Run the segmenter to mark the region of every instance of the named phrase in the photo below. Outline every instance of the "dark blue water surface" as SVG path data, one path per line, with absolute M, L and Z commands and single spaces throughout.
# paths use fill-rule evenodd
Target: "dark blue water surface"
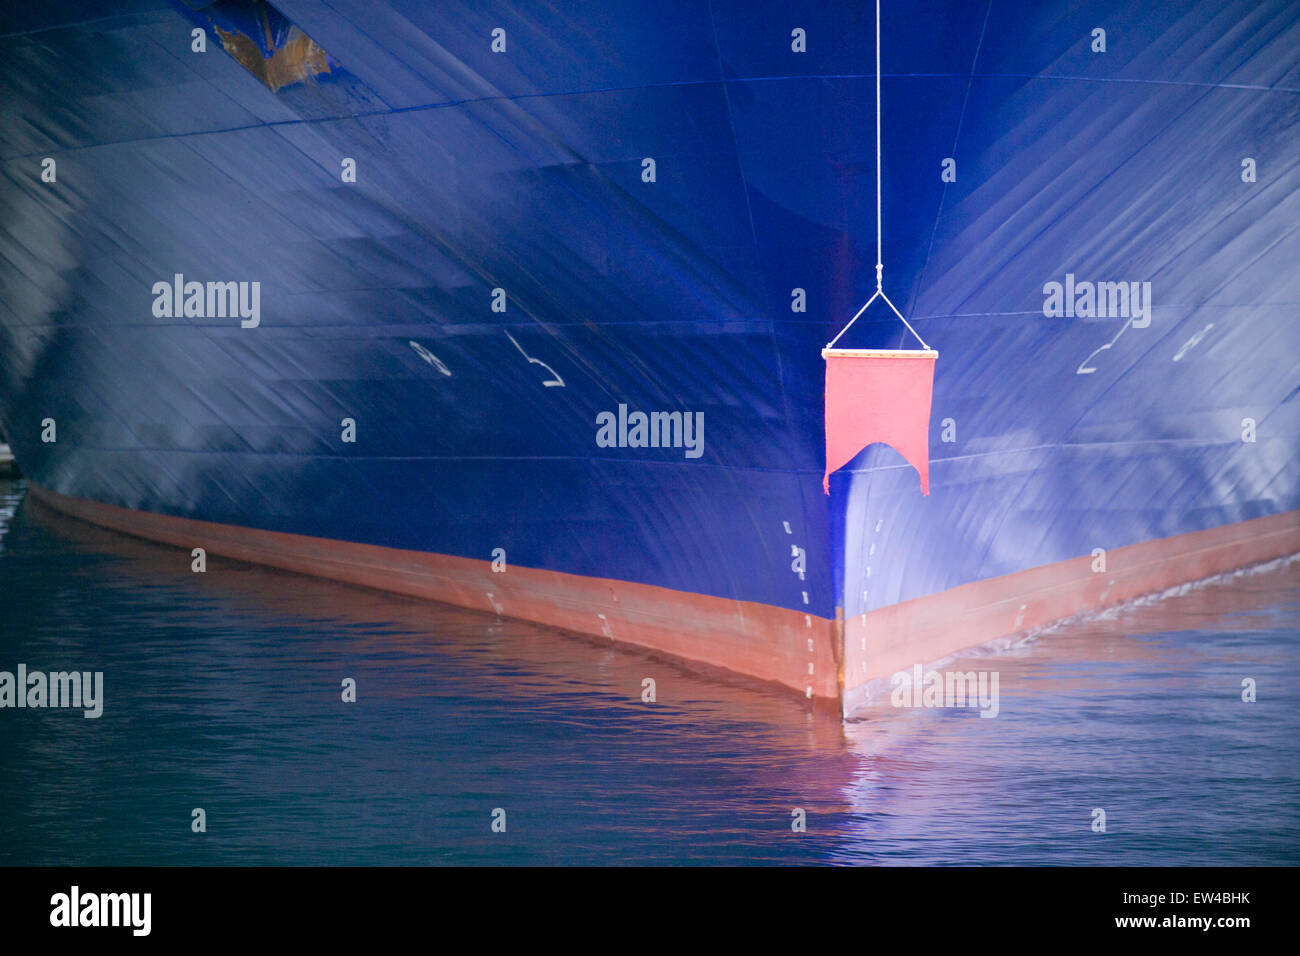
M 884 701 L 848 724 L 780 691 L 690 669 L 643 653 L 488 616 L 212 558 L 205 575 L 191 573 L 189 552 L 131 539 L 62 517 L 24 497 L 22 483 L 0 482 L 0 669 L 103 671 L 104 716 L 86 720 L 79 710 L 0 709 L 0 864 L 855 863 L 882 864 L 1294 864 L 1300 861 L 1300 563 L 1282 563 L 1048 632 L 1007 652 L 966 655 L 943 668 L 999 672 L 1000 713 L 990 720 L 971 709 L 899 709 Z M 357 680 L 357 703 L 341 702 L 341 680 Z M 1258 701 L 1242 702 L 1242 679 L 1256 680 Z M 657 702 L 640 699 L 645 676 L 657 681 Z M 506 833 L 491 832 L 493 809 L 506 810 Z M 806 811 L 807 832 L 791 831 L 792 809 Z M 195 807 L 206 810 L 207 832 L 190 830 Z M 1106 833 L 1092 831 L 1094 807 L 1106 811 Z

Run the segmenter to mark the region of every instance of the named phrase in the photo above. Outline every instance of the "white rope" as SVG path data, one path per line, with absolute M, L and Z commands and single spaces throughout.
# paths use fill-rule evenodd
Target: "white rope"
M 877 290 L 882 291 L 883 273 L 882 240 L 882 152 L 881 119 L 881 67 L 880 44 L 880 9 L 879 0 L 876 0 L 876 158 L 877 187 L 876 192 L 877 234 L 877 262 L 876 266 Z
M 883 290 L 882 219 L 882 158 L 881 107 L 880 0 L 876 0 L 876 171 L 877 258 L 876 269 L 877 289 L 858 312 L 831 342 L 825 348 L 831 348 L 879 296 L 883 300 L 917 340 L 926 351 L 931 349 L 902 315 Z

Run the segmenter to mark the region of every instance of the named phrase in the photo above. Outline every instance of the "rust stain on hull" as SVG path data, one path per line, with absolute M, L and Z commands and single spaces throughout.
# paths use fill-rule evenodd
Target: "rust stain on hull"
M 274 92 L 282 88 L 331 71 L 328 53 L 296 26 L 291 26 L 286 41 L 280 46 L 275 48 L 272 56 L 266 57 L 256 41 L 237 31 L 227 31 L 214 25 L 214 29 L 227 53 Z M 267 31 L 268 46 L 272 46 L 270 25 L 263 15 Z

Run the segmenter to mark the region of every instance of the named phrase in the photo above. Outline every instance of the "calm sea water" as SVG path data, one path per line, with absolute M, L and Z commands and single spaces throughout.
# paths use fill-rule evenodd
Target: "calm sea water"
M 959 658 L 945 667 L 999 673 L 1000 714 L 989 720 L 974 710 L 895 709 L 884 702 L 851 724 L 809 709 L 802 700 L 741 681 L 702 676 L 672 662 L 520 623 L 211 558 L 206 575 L 191 574 L 189 553 L 130 539 L 59 516 L 24 498 L 21 483 L 0 482 L 0 670 L 91 670 L 105 673 L 104 716 L 91 721 L 72 710 L 0 709 L 0 864 L 433 864 L 437 863 L 1296 864 L 1300 854 L 1300 563 L 1237 577 L 1042 635 L 1010 651 Z M 658 702 L 641 702 L 641 681 L 656 679 Z M 345 676 L 357 681 L 356 704 L 339 699 Z M 1241 682 L 1257 681 L 1258 702 L 1242 703 Z M 791 831 L 792 808 L 807 812 L 807 832 Z M 195 807 L 206 810 L 207 833 L 190 831 Z M 506 810 L 506 833 L 491 832 L 493 808 Z M 1093 808 L 1105 809 L 1107 833 L 1092 832 Z

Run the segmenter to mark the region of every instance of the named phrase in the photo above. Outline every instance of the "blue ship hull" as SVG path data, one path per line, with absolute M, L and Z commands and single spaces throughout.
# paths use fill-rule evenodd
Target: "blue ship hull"
M 1299 507 L 1300 8 L 1281 0 L 1081 9 L 1069 2 L 885 3 L 883 27 L 885 289 L 939 353 L 931 428 L 931 495 L 893 449 L 872 445 L 823 489 L 823 346 L 875 288 L 874 20 L 865 5 L 715 2 L 526 4 L 283 1 L 259 21 L 260 5 L 139 3 L 7 5 L 0 23 L 0 424 L 32 482 L 59 495 L 180 518 L 487 562 L 502 548 L 510 566 L 632 583 L 840 620 L 1086 555 L 1288 513 Z M 599 446 L 598 415 L 627 410 L 703 413 L 703 451 Z M 157 315 L 155 282 L 260 282 L 260 318 Z M 1073 281 L 1151 283 L 1149 316 L 1045 316 L 1045 285 Z M 275 90 L 239 60 L 241 35 L 269 60 L 293 25 L 327 55 Z M 906 332 L 885 311 L 862 318 L 841 345 L 901 348 Z

